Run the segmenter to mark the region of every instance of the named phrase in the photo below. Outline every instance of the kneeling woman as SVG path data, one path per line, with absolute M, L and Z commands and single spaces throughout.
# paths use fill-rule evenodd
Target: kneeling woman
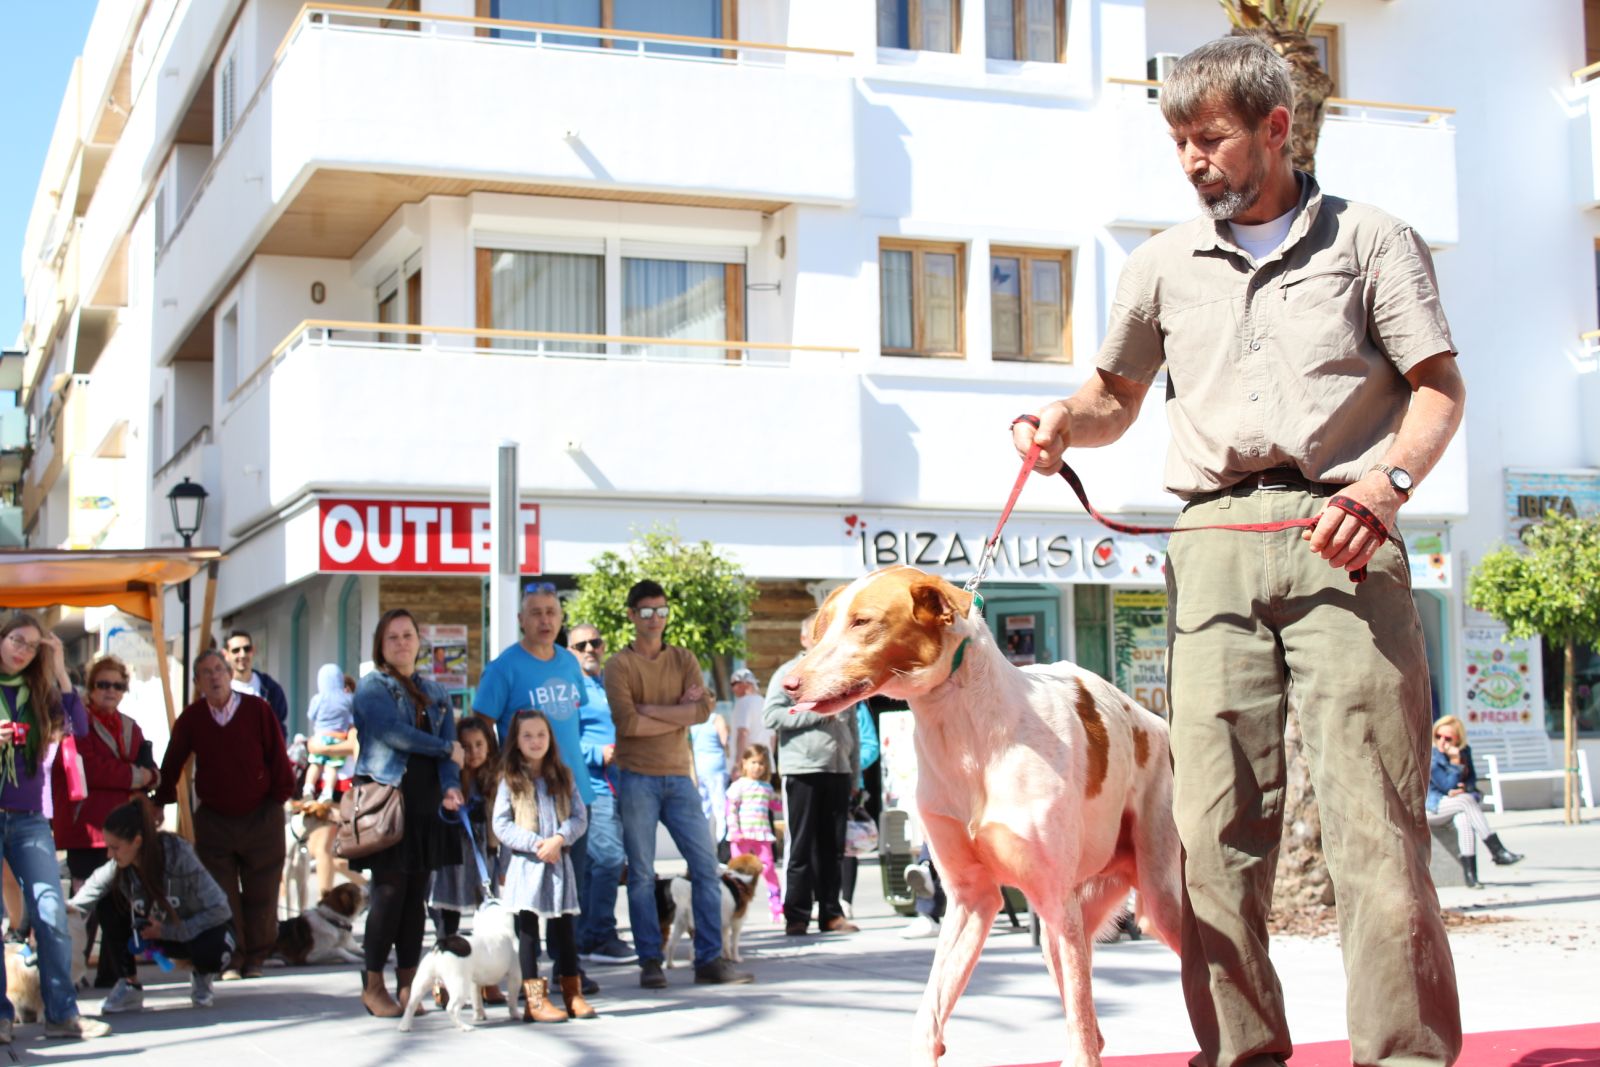
M 87 911 L 106 898 L 109 905 L 98 910 L 105 935 L 103 948 L 113 956 L 123 1011 L 137 1011 L 142 1004 L 131 943 L 136 930 L 139 941 L 173 959 L 191 960 L 191 1000 L 196 1007 L 211 1007 L 213 979 L 231 963 L 235 949 L 231 910 L 226 894 L 200 862 L 192 846 L 182 838 L 159 830 L 153 805 L 140 798 L 113 810 L 105 818 L 103 832 L 110 861 L 95 871 L 69 903 L 72 907 Z

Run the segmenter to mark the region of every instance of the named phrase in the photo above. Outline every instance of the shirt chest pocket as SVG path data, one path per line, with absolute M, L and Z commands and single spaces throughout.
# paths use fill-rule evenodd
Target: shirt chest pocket
M 1354 266 L 1309 267 L 1284 277 L 1277 287 L 1275 311 L 1280 334 L 1292 347 L 1325 355 L 1329 347 L 1347 348 L 1360 342 L 1366 333 L 1365 290 L 1361 273 Z

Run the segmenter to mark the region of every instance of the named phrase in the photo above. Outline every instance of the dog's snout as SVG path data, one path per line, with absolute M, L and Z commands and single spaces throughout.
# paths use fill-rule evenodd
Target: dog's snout
M 782 680 L 782 687 L 787 694 L 792 698 L 798 693 L 803 683 L 802 677 L 797 673 L 791 673 Z

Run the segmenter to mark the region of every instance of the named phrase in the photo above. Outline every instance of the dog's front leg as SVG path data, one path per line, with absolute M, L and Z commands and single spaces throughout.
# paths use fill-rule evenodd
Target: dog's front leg
M 957 877 L 946 877 L 944 881 L 948 904 L 930 974 L 915 1024 L 913 1063 L 935 1065 L 945 1051 L 944 1032 L 955 1004 L 966 987 L 1002 902 L 999 887 L 982 867 L 973 864 Z
M 1047 965 L 1058 986 L 1067 1020 L 1069 1035 L 1069 1051 L 1062 1063 L 1068 1067 L 1098 1067 L 1103 1043 L 1097 1024 L 1092 997 L 1090 963 L 1090 947 L 1079 901 L 1074 893 L 1067 895 L 1052 906 L 1046 902 L 1041 910 L 1042 944 Z
M 472 1017 L 476 1022 L 483 1022 L 487 1019 L 482 997 L 482 988 L 474 982 L 470 985 L 471 995 Z

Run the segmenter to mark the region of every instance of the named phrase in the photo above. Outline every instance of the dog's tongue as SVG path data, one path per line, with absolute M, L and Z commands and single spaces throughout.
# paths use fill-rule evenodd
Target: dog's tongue
M 790 710 L 790 714 L 795 714 L 813 711 L 817 708 L 819 702 L 815 700 L 808 700 L 794 704 Z

